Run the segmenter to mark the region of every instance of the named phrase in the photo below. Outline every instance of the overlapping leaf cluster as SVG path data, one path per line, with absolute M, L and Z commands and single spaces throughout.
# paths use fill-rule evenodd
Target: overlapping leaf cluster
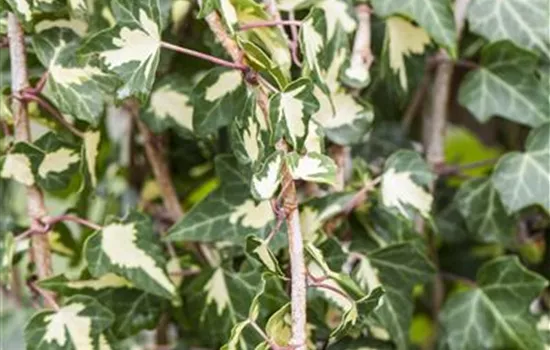
M 54 276 L 29 284 L 56 293 L 60 308 L 35 312 L 21 332 L 0 342 L 30 349 L 130 349 L 150 342 L 153 328 L 175 348 L 265 349 L 290 342 L 289 267 L 287 231 L 280 195 L 288 185 L 281 175 L 287 170 L 298 187 L 300 219 L 308 281 L 308 348 L 345 349 L 408 349 L 431 346 L 446 349 L 543 349 L 549 345 L 547 288 L 550 230 L 550 44 L 547 0 L 471 1 L 466 10 L 466 33 L 456 33 L 453 4 L 447 0 L 370 0 L 370 34 L 374 65 L 351 59 L 359 25 L 355 7 L 364 3 L 339 0 L 300 1 L 282 0 L 272 4 L 286 18 L 300 18 L 298 35 L 279 26 L 259 26 L 243 31 L 241 26 L 273 19 L 268 6 L 252 0 L 139 0 L 85 1 L 5 0 L 6 10 L 16 14 L 28 38 L 29 70 L 33 84 L 43 75 L 46 82 L 40 94 L 58 114 L 40 104 L 28 103 L 34 142 L 14 142 L 9 133 L 0 138 L 1 282 L 9 287 L 31 263 L 27 241 L 13 236 L 31 225 L 25 210 L 25 186 L 38 186 L 44 193 L 50 216 L 72 213 L 101 225 L 97 231 L 60 221 L 45 231 L 54 255 Z M 470 61 L 456 85 L 456 102 L 480 124 L 495 119 L 497 133 L 517 133 L 499 142 L 497 161 L 474 175 L 432 168 L 424 159 L 421 148 L 400 136 L 403 131 L 393 123 L 400 120 L 433 55 L 441 48 L 453 62 Z M 159 211 L 162 193 L 141 147 L 150 139 L 137 133 L 146 127 L 159 136 L 185 215 L 174 223 Z M 166 49 L 166 42 L 178 43 L 228 59 L 203 19 L 219 14 L 222 26 L 241 51 L 246 70 L 217 67 Z M 459 168 L 471 154 L 488 155 L 487 146 L 450 136 L 446 139 L 447 165 Z M 16 123 L 7 104 L 9 98 L 19 98 L 2 80 L 1 121 L 8 131 Z M 32 296 L 14 290 L 19 303 L 30 307 Z M 2 76 L 9 76 L 9 60 L 1 59 Z M 3 328 L 15 322 L 8 308 Z

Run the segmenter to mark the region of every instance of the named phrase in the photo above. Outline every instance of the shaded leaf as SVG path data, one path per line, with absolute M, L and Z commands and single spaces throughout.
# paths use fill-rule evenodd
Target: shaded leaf
M 478 120 L 484 122 L 496 115 L 529 126 L 536 127 L 550 120 L 550 109 L 547 96 L 541 83 L 535 75 L 537 56 L 530 52 L 517 48 L 511 42 L 504 41 L 491 44 L 482 51 L 481 67 L 467 75 L 460 87 L 459 94 L 459 102 L 474 114 Z
M 286 161 L 293 178 L 296 180 L 301 180 L 321 183 L 332 184 L 336 183 L 336 173 L 337 167 L 333 160 L 329 157 L 322 154 L 310 152 L 304 155 L 300 155 L 296 152 L 292 152 L 286 156 Z
M 478 287 L 455 294 L 446 301 L 441 314 L 442 325 L 444 332 L 444 341 L 449 349 L 509 348 L 531 350 L 544 348 L 541 337 L 536 328 L 536 320 L 529 312 L 529 305 L 548 283 L 545 279 L 522 266 L 517 257 L 504 256 L 490 261 L 482 266 L 477 275 Z
M 515 230 L 515 222 L 514 218 L 508 215 L 500 198 L 490 179 L 473 179 L 463 184 L 457 193 L 455 198 L 458 202 L 458 207 L 469 229 L 476 237 L 480 242 L 497 242 L 505 244 L 514 239 L 513 234 Z
M 539 205 L 548 212 L 550 212 L 550 178 L 550 124 L 546 124 L 536 129 L 532 130 L 527 139 L 524 153 L 515 152 L 511 152 L 503 156 L 496 165 L 492 177 L 492 181 L 499 194 L 506 209 L 509 213 L 514 212 L 531 205 Z
M 512 40 L 516 45 L 530 49 L 535 49 L 550 57 L 550 40 L 548 34 L 550 31 L 550 25 L 547 14 L 549 5 L 547 0 L 512 0 L 501 2 L 496 2 L 489 0 L 475 0 L 468 7 L 467 17 L 469 24 L 471 30 L 483 36 L 492 41 L 505 40 Z

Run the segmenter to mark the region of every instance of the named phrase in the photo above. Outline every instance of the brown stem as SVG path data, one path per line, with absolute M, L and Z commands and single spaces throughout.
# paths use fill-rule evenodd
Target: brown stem
M 210 55 L 189 49 L 175 45 L 165 42 L 161 42 L 161 47 L 177 52 L 195 57 L 212 62 L 212 63 L 229 68 L 236 69 L 243 71 L 247 68 L 245 65 L 224 60 Z
M 285 348 L 277 344 L 270 338 L 268 336 L 254 320 L 250 319 L 248 321 L 249 323 L 255 330 L 264 340 L 266 342 L 267 342 L 272 350 L 281 350 Z
M 74 215 L 66 214 L 68 215 L 62 215 L 50 217 L 46 216 L 41 221 L 47 225 L 51 226 L 57 223 L 65 221 L 74 222 L 92 229 L 97 231 L 102 229 L 102 226 L 99 225 L 85 219 L 78 217 Z
M 416 115 L 418 110 L 425 98 L 426 93 L 428 92 L 433 75 L 433 69 L 436 64 L 429 61 L 427 61 L 425 70 L 423 76 L 422 80 L 418 86 L 404 114 L 401 127 L 404 134 L 408 133 L 413 120 Z
M 11 88 L 13 93 L 20 93 L 29 87 L 25 48 L 23 31 L 16 17 L 13 13 L 8 13 L 7 25 L 10 50 L 11 74 Z M 36 235 L 32 236 L 31 254 L 34 260 L 39 279 L 47 278 L 52 274 L 51 259 L 51 254 L 46 236 L 42 235 Z M 16 99 L 12 99 L 12 109 L 14 120 L 15 137 L 16 141 L 31 142 L 30 127 L 25 103 Z M 33 220 L 39 220 L 46 215 L 46 209 L 42 192 L 38 187 L 32 185 L 27 187 L 27 200 L 28 216 Z
M 72 125 L 68 122 L 65 119 L 58 110 L 57 110 L 51 105 L 46 101 L 37 95 L 25 92 L 22 95 L 22 99 L 26 101 L 33 101 L 37 103 L 46 110 L 60 122 L 64 126 L 72 133 L 80 138 L 84 137 L 83 133 L 77 129 Z
M 438 169 L 434 169 L 437 173 L 437 174 L 442 176 L 449 175 L 457 175 L 466 170 L 493 165 L 499 160 L 498 156 L 497 158 L 492 158 L 461 165 L 444 165 Z
M 319 288 L 326 289 L 338 294 L 351 301 L 351 302 L 355 302 L 354 301 L 350 296 L 339 289 L 335 287 L 328 284 L 322 283 L 318 283 L 314 282 L 314 283 L 309 284 L 309 286 Z
M 441 277 L 448 280 L 461 282 L 471 287 L 477 287 L 477 286 L 476 282 L 472 280 L 465 277 L 459 276 L 458 275 L 446 272 L 441 272 Z
M 298 28 L 296 26 L 292 26 L 290 27 L 291 33 L 291 51 L 293 62 L 300 68 L 302 67 L 302 63 L 300 62 L 298 54 L 299 44 Z M 288 14 L 289 19 L 291 20 L 295 20 L 295 15 L 294 11 L 290 11 Z
M 46 305 L 52 308 L 58 312 L 60 308 L 50 292 L 44 290 L 37 286 L 35 282 L 28 282 L 28 285 L 31 290 L 43 297 L 44 300 Z
M 279 26 L 287 25 L 288 26 L 299 26 L 302 24 L 301 21 L 291 20 L 272 20 L 274 21 L 269 21 L 251 22 L 239 25 L 239 30 L 244 31 L 259 28 Z
M 432 169 L 436 169 L 442 166 L 445 160 L 444 155 L 444 146 L 446 125 L 448 118 L 448 109 L 451 91 L 452 78 L 454 66 L 452 62 L 447 62 L 450 58 L 446 51 L 441 49 L 438 57 L 442 57 L 443 61 L 437 66 L 432 91 L 432 102 L 430 112 L 425 115 L 426 119 L 425 122 L 429 121 L 424 130 L 427 134 L 424 139 L 426 152 L 426 158 Z M 439 259 L 437 245 L 434 231 L 429 229 L 426 235 L 427 245 L 437 270 L 433 288 L 432 319 L 437 322 L 443 301 L 445 292 L 442 276 L 440 272 Z M 467 5 L 470 0 L 456 0 L 455 5 L 460 11 L 455 14 L 455 21 L 458 37 L 460 37 L 465 18 Z M 435 345 L 439 328 L 436 324 L 432 341 Z M 427 228 L 425 223 L 419 221 L 419 226 L 423 229 Z M 430 185 L 432 194 L 435 188 L 435 182 Z
M 368 71 L 374 60 L 374 57 L 371 50 L 371 10 L 367 4 L 360 4 L 355 7 L 355 11 L 358 19 L 358 24 L 354 40 L 351 58 L 351 62 L 354 64 L 361 65 Z

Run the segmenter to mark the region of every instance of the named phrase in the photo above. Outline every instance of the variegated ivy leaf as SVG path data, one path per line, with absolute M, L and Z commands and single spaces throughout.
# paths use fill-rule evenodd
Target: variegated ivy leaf
M 12 282 L 12 270 L 13 258 L 15 251 L 15 242 L 13 234 L 10 232 L 5 232 L 0 243 L 0 285 L 10 285 Z
M 177 301 L 176 289 L 166 273 L 166 262 L 158 238 L 153 229 L 152 222 L 144 215 L 133 212 L 123 220 L 108 224 L 88 238 L 85 243 L 84 251 L 90 272 L 97 277 L 110 273 L 114 273 L 127 279 L 137 288 L 159 296 Z
M 455 197 L 460 211 L 465 220 L 469 230 L 480 242 L 494 242 L 506 244 L 511 242 L 514 238 L 513 234 L 515 230 L 515 219 L 507 213 L 499 195 L 493 185 L 490 179 L 473 179 L 463 184 L 460 188 Z
M 133 284 L 126 279 L 112 273 L 108 273 L 95 279 L 91 278 L 83 278 L 75 280 L 69 280 L 64 275 L 60 275 L 39 281 L 40 287 L 64 296 L 86 295 L 94 298 L 114 313 L 114 321 L 109 329 L 116 337 L 123 338 L 135 334 L 141 330 L 154 328 L 158 323 L 162 311 L 163 299 L 154 295 L 144 292 L 133 287 Z
M 517 45 L 529 49 L 534 49 L 550 57 L 550 40 L 548 34 L 550 31 L 550 23 L 547 16 L 548 12 L 549 4 L 547 0 L 511 0 L 503 2 L 494 2 L 490 0 L 475 0 L 468 7 L 467 17 L 470 29 L 492 41 L 505 40 L 511 40 Z
M 307 152 L 323 153 L 325 148 L 324 145 L 324 132 L 320 124 L 312 119 L 310 119 L 308 126 L 308 133 L 304 142 L 304 147 Z
M 482 346 L 489 349 L 517 349 L 528 350 L 545 348 L 543 340 L 536 327 L 537 320 L 529 311 L 529 305 L 542 291 L 549 284 L 546 279 L 522 266 L 517 257 L 503 256 L 490 261 L 485 264 L 477 271 L 477 287 L 451 295 L 444 305 L 441 316 L 443 334 L 442 343 L 450 350 L 467 349 L 474 349 Z
M 218 241 L 230 242 L 234 244 L 244 244 L 245 238 L 251 234 L 260 237 L 266 237 L 275 223 L 275 217 L 269 200 L 255 201 L 250 193 L 250 187 L 248 183 L 248 176 L 240 172 L 235 160 L 229 156 L 219 156 L 216 160 L 216 170 L 222 181 L 221 187 L 210 193 L 208 197 L 194 207 L 178 222 L 168 232 L 168 239 L 176 241 L 180 240 L 189 241 L 211 242 Z
M 81 160 L 79 150 L 67 143 L 61 140 L 53 133 L 50 132 L 45 134 L 32 144 L 23 142 L 18 143 L 12 148 L 11 153 L 4 158 L 4 163 L 0 176 L 6 178 L 11 178 L 25 185 L 31 185 L 37 183 L 46 190 L 53 191 L 58 191 L 66 189 L 72 181 L 79 181 L 75 176 L 78 172 Z
M 275 94 L 270 98 L 269 105 L 271 124 L 277 128 L 275 132 L 277 137 L 283 135 L 296 151 L 301 149 L 307 136 L 308 132 L 307 128 L 309 124 L 310 117 L 319 109 L 319 104 L 313 93 L 313 86 L 310 80 L 306 78 L 301 78 L 291 83 L 281 92 Z
M 32 10 L 32 4 L 31 0 L 5 0 L 11 8 L 17 17 L 22 23 L 26 25 L 31 22 L 33 17 Z
M 329 302 L 339 308 L 343 313 L 339 325 L 331 332 L 331 337 L 339 337 L 346 334 L 353 326 L 364 327 L 366 320 L 373 311 L 379 307 L 382 302 L 383 290 L 379 287 L 373 288 L 368 294 L 363 291 L 359 285 L 346 274 L 332 271 L 328 265 L 321 251 L 311 243 L 306 245 L 306 250 L 312 259 L 308 264 L 308 273 L 316 279 L 323 279 L 322 284 L 331 288 L 325 288 L 312 285 L 313 289 L 324 297 Z
M 327 70 L 323 72 L 322 76 L 327 86 L 329 93 L 328 97 L 320 87 L 315 86 L 314 91 L 314 95 L 319 102 L 320 109 L 311 117 L 322 126 L 328 138 L 335 143 L 343 145 L 347 145 L 359 142 L 365 139 L 368 134 L 374 115 L 371 107 L 358 102 L 339 82 L 339 73 L 345 62 L 347 49 L 340 49 L 334 56 Z
M 405 58 L 411 54 L 422 54 L 430 43 L 430 39 L 424 29 L 416 26 L 401 17 L 393 16 L 386 19 L 387 37 L 386 41 L 389 47 L 389 54 L 390 66 L 394 72 L 399 75 L 399 79 L 402 89 L 408 92 L 408 86 L 405 62 Z
M 79 38 L 71 29 L 53 28 L 33 36 L 33 46 L 39 58 L 48 71 L 48 78 L 43 93 L 54 102 L 61 112 L 95 125 L 97 124 L 103 112 L 106 96 L 114 82 L 113 77 L 106 74 L 96 67 L 91 66 L 88 62 L 81 63 L 76 61 L 76 51 L 79 44 Z
M 25 152 L 26 148 L 22 147 L 18 144 L 12 149 L 10 153 L 3 157 L 0 162 L 2 169 L 0 173 L 0 177 L 7 179 L 11 179 L 27 186 L 35 185 L 35 178 L 32 170 L 31 161 Z
M 192 322 L 202 326 L 201 337 L 211 342 L 221 341 L 225 342 L 229 338 L 231 329 L 238 323 L 248 319 L 258 288 L 262 282 L 261 275 L 254 271 L 247 273 L 238 273 L 218 267 L 212 270 L 207 269 L 202 271 L 183 292 L 186 303 L 186 309 Z
M 264 156 L 264 150 L 268 148 L 270 138 L 270 134 L 267 122 L 267 118 L 257 104 L 257 100 L 255 94 L 250 94 L 242 111 L 236 115 L 231 127 L 231 143 L 233 152 L 240 163 L 253 165 Z
M 264 200 L 272 198 L 278 188 L 282 178 L 281 168 L 283 164 L 284 154 L 280 151 L 276 151 L 265 159 L 265 160 L 261 166 L 253 175 L 251 181 L 251 190 L 254 197 L 258 200 Z
M 286 161 L 292 175 L 295 180 L 300 180 L 323 183 L 330 184 L 334 184 L 336 180 L 336 173 L 337 167 L 333 160 L 329 157 L 325 155 L 311 152 L 304 155 L 300 155 L 296 152 L 292 152 L 286 156 Z
M 508 153 L 501 158 L 495 167 L 492 177 L 492 181 L 494 186 L 497 190 L 508 213 L 512 213 L 529 206 L 534 205 L 540 205 L 546 212 L 550 212 L 550 178 L 550 122 L 532 130 L 527 139 L 524 153 L 514 152 Z
M 266 52 L 268 57 L 273 63 L 274 73 L 276 73 L 286 80 L 290 79 L 291 57 L 289 47 L 290 44 L 284 31 L 277 27 L 259 27 L 243 31 L 239 31 L 238 36 L 257 45 Z M 238 0 L 234 2 L 236 8 L 239 24 L 244 25 L 248 23 L 254 23 L 271 20 L 271 16 L 266 10 L 265 6 L 253 0 Z M 250 49 L 250 45 L 244 47 L 246 52 Z M 282 87 L 286 86 L 285 83 Z
M 320 198 L 313 198 L 303 203 L 300 207 L 300 219 L 302 234 L 304 241 L 312 241 L 316 232 L 320 229 L 325 222 L 331 218 L 348 210 L 348 206 L 354 195 L 353 193 L 333 193 Z
M 116 25 L 108 29 L 102 30 L 85 41 L 79 50 L 81 54 L 98 56 L 108 70 L 117 74 L 123 84 L 117 89 L 117 99 L 122 100 L 128 97 L 135 96 L 144 102 L 152 88 L 159 59 L 161 40 L 160 34 L 161 22 L 159 4 L 158 0 L 144 0 L 140 1 L 126 0 L 114 0 L 112 4 L 112 10 L 116 20 Z
M 33 7 L 32 5 L 33 12 L 37 12 L 50 13 L 55 12 L 62 11 L 66 5 L 66 1 L 62 0 L 32 0 Z
M 313 73 L 313 79 L 322 84 L 322 69 L 320 65 L 319 57 L 324 50 L 325 43 L 324 41 L 323 34 L 326 29 L 326 23 L 321 10 L 314 8 L 302 23 L 300 27 L 300 38 L 299 36 L 301 50 L 304 57 L 304 67 Z
M 193 113 L 194 109 L 191 103 L 190 90 L 190 83 L 180 76 L 175 75 L 171 75 L 158 83 L 151 94 L 150 98 L 148 102 L 140 116 L 153 132 L 158 133 L 170 128 L 174 129 L 183 135 L 187 135 L 193 131 Z
M 288 85 L 288 74 L 270 57 L 259 47 L 247 40 L 241 39 L 239 41 L 246 56 L 248 62 L 252 68 L 259 72 L 267 72 L 277 84 L 280 90 L 281 89 Z
M 542 83 L 536 76 L 536 70 L 538 58 L 535 54 L 518 48 L 508 41 L 501 41 L 486 46 L 482 52 L 481 67 L 466 76 L 460 87 L 459 94 L 459 102 L 474 114 L 478 120 L 484 122 L 493 116 L 497 115 L 522 124 L 535 127 L 550 121 L 550 105 Z
M 285 346 L 289 345 L 291 339 L 292 333 L 291 327 L 292 325 L 291 316 L 290 303 L 287 303 L 271 316 L 268 321 L 266 325 L 265 331 L 270 340 L 271 339 L 277 344 L 281 346 Z
M 326 20 L 326 40 L 329 41 L 333 40 L 336 34 L 338 26 L 346 33 L 351 34 L 356 28 L 356 22 L 351 13 L 348 3 L 340 0 L 323 0 L 315 4 L 315 7 L 322 9 Z
M 77 295 L 67 300 L 63 306 L 58 310 L 42 311 L 33 316 L 25 328 L 25 338 L 28 350 L 54 350 L 68 349 L 83 350 L 88 349 L 93 350 L 108 349 L 110 348 L 103 333 L 113 322 L 114 315 L 93 298 L 81 295 Z
M 423 216 L 427 218 L 430 214 L 433 198 L 426 188 L 430 185 L 433 180 L 433 175 L 428 166 L 419 154 L 415 152 L 406 150 L 402 150 L 395 153 L 387 159 L 382 177 L 381 184 L 382 202 L 387 207 L 396 209 L 405 217 L 412 218 L 408 208 L 414 208 Z
M 249 236 L 246 241 L 246 252 L 251 256 L 258 261 L 271 273 L 284 278 L 285 276 L 274 254 L 268 246 L 269 242 L 266 241 L 253 236 Z
M 384 17 L 399 14 L 411 18 L 427 31 L 434 40 L 439 44 L 447 48 L 450 52 L 451 56 L 455 56 L 456 48 L 456 39 L 457 37 L 450 0 L 396 0 L 392 1 L 380 0 L 373 0 L 372 4 L 377 15 Z
M 371 292 L 382 286 L 385 292 L 383 303 L 374 312 L 373 319 L 377 322 L 371 327 L 371 331 L 379 334 L 381 338 L 390 339 L 395 343 L 397 349 L 408 349 L 409 343 L 409 331 L 413 313 L 414 304 L 412 293 L 414 286 L 425 283 L 431 279 L 435 270 L 427 257 L 418 250 L 412 242 L 392 244 L 380 249 L 370 251 L 365 255 L 358 254 L 359 259 L 351 275 L 363 290 Z
M 247 89 L 241 72 L 237 70 L 233 70 L 222 68 L 214 68 L 206 73 L 193 89 L 193 93 L 191 101 L 194 107 L 193 114 L 193 130 L 200 136 L 204 136 L 216 132 L 219 128 L 229 125 L 237 115 L 241 114 L 248 97 Z
M 234 325 L 231 331 L 228 342 L 222 347 L 222 350 L 239 350 L 248 348 L 246 339 L 243 332 L 246 327 L 250 326 L 251 322 L 256 322 L 259 316 L 261 309 L 262 298 L 269 297 L 268 284 L 273 281 L 266 275 L 262 275 L 259 286 L 256 289 L 257 291 L 250 305 L 247 319 Z M 256 332 L 255 328 L 253 328 Z

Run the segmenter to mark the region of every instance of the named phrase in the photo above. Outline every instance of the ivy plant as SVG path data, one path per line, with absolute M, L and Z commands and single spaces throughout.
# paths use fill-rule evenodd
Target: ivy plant
M 288 350 L 343 349 L 541 350 L 550 348 L 550 43 L 549 0 L 7 0 L 0 0 L 0 218 L 1 348 L 49 350 L 164 349 Z

